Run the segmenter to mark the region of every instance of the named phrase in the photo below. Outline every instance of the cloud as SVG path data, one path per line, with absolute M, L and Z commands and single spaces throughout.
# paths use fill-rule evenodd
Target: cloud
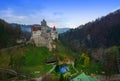
M 8 17 L 12 16 L 13 12 L 14 11 L 10 8 L 9 8 L 5 10 L 2 10 L 1 9 L 0 14 L 3 18 L 4 16 Z
M 1 10 L 0 12 L 1 18 L 6 20 L 7 22 L 12 23 L 27 24 L 40 24 L 41 20 L 45 19 L 48 23 L 49 26 L 52 27 L 55 25 L 55 26 L 60 28 L 61 27 L 70 27 L 74 26 L 69 24 L 71 23 L 67 24 L 65 23 L 68 22 L 68 18 L 61 12 L 53 11 L 46 10 L 48 9 L 40 10 L 41 11 L 37 10 L 33 11 L 28 14 L 29 13 L 25 14 L 18 14 L 20 13 L 16 11 L 16 10 L 12 8 L 8 8 L 4 10 Z M 24 13 L 26 13 L 25 10 Z
M 21 23 L 21 21 L 25 19 L 27 17 L 23 15 L 16 15 L 16 14 L 13 9 L 9 8 L 5 9 L 7 10 L 1 10 L 0 12 L 1 18 L 6 20 L 8 22 L 12 23 L 16 22 Z
M 74 24 L 70 24 L 73 23 L 69 20 L 68 19 L 64 14 L 65 13 L 54 11 L 50 11 L 45 9 L 41 11 L 42 10 L 38 11 L 40 10 L 32 11 L 32 12 L 28 14 L 29 13 L 25 14 L 20 15 L 22 14 L 17 14 L 19 13 L 15 10 L 11 8 L 6 8 L 8 9 L 2 10 L 0 12 L 1 18 L 6 20 L 7 22 L 12 23 L 27 24 L 40 24 L 40 22 L 44 19 L 45 19 L 50 27 L 51 27 L 55 26 L 60 28 L 61 27 L 74 27 Z
M 37 23 L 37 24 L 40 23 L 40 22 L 42 19 L 45 19 L 50 27 L 51 26 L 51 27 L 55 25 L 56 27 L 65 27 L 65 21 L 66 21 L 66 18 L 62 12 L 59 12 L 59 15 L 58 12 L 55 11 L 43 10 L 39 12 L 39 11 L 36 11 L 28 15 L 29 18 L 31 21 L 28 22 L 30 22 L 33 23 L 34 22 L 34 23 Z M 32 22 L 31 21 L 32 21 Z

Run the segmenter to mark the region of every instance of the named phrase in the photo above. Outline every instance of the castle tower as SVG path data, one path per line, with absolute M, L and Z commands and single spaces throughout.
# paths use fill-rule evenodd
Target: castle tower
M 52 30 L 52 31 L 51 35 L 53 40 L 58 39 L 58 36 L 55 25 Z
M 55 33 L 56 31 L 56 27 L 54 25 L 53 30 Z
M 43 21 L 41 21 L 41 26 L 47 26 L 47 24 L 45 20 L 43 18 Z

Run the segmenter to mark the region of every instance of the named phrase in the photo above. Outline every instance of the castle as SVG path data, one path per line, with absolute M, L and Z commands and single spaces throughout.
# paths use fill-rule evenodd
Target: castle
M 56 48 L 55 42 L 54 41 L 58 39 L 58 34 L 56 30 L 55 26 L 51 29 L 47 24 L 47 23 L 43 18 L 43 21 L 41 21 L 41 25 L 39 26 L 32 26 L 31 31 L 31 42 L 33 43 L 38 47 L 46 47 L 50 50 L 48 51 L 51 51 Z

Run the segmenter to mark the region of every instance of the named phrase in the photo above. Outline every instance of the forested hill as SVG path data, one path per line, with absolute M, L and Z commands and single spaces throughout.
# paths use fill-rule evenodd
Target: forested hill
M 78 28 L 69 30 L 69 31 L 64 33 L 60 35 L 60 39 L 63 43 L 76 49 L 79 49 L 81 47 L 89 47 L 93 48 L 100 47 L 109 47 L 115 45 L 120 45 L 120 9 L 107 15 L 97 19 L 95 21 L 89 22 L 84 25 L 79 26 Z
M 15 45 L 16 45 L 16 39 L 19 39 L 21 36 L 22 32 L 18 24 L 16 27 L 12 27 L 11 25 L 4 21 L 5 20 L 0 19 L 0 49 L 3 48 L 9 47 Z

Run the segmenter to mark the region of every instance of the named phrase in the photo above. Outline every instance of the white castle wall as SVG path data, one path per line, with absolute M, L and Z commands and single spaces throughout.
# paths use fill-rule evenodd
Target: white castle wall
M 34 30 L 32 30 L 32 33 L 31 33 L 32 35 L 31 35 L 31 40 L 37 47 L 47 47 L 49 49 L 49 51 L 52 51 L 52 49 L 55 49 L 56 48 L 56 45 L 54 44 L 54 41 L 55 39 L 58 39 L 58 35 L 56 31 L 50 30 L 50 28 L 47 26 L 45 19 L 43 22 L 41 22 L 41 26 L 40 27 L 41 27 L 41 30 L 36 30 L 34 31 Z M 43 23 L 43 24 L 42 24 Z

